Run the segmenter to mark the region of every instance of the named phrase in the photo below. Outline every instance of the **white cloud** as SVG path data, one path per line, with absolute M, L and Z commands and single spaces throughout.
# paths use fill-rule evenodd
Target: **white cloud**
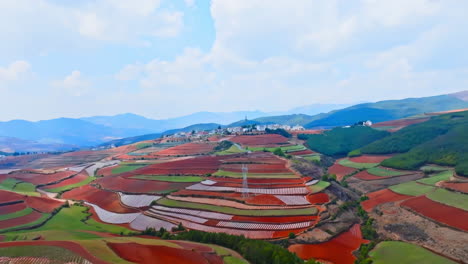
M 196 5 L 195 0 L 184 0 L 185 3 L 187 7 L 194 7 Z
M 77 70 L 73 70 L 70 75 L 66 76 L 63 80 L 57 80 L 52 82 L 52 85 L 58 88 L 61 88 L 69 94 L 75 96 L 80 96 L 86 94 L 91 84 L 81 76 L 81 72 Z
M 13 62 L 8 66 L 4 67 L 0 67 L 0 82 L 5 81 L 14 81 L 19 80 L 21 76 L 28 72 L 30 70 L 31 66 L 27 61 L 22 60 L 18 60 L 18 61 Z

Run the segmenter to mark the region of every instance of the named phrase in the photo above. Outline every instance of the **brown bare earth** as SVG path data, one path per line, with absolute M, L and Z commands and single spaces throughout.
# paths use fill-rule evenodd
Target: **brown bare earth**
M 419 179 L 423 177 L 423 173 L 414 173 L 416 174 L 405 175 L 393 177 L 385 178 L 381 180 L 364 181 L 353 177 L 348 178 L 347 181 L 350 187 L 355 190 L 361 193 L 368 193 L 387 188 L 387 187 L 401 183 L 415 180 Z
M 467 264 L 468 258 L 468 233 L 457 230 L 437 224 L 410 211 L 400 207 L 394 203 L 388 203 L 376 207 L 378 208 L 369 214 L 376 220 L 377 226 L 377 232 L 385 238 L 396 240 L 400 240 L 413 243 L 427 248 L 437 253 L 460 261 Z

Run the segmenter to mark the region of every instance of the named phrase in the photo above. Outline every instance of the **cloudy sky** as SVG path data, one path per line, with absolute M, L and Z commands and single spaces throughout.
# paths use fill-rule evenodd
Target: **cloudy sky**
M 465 90 L 468 86 L 468 20 L 466 16 L 468 1 L 450 0 L 176 0 L 2 0 L 0 4 L 0 91 L 1 104 L 0 120 L 21 119 L 35 120 L 59 117 L 76 117 L 131 112 L 154 118 L 174 117 L 199 111 L 214 111 L 221 112 L 243 110 L 282 111 L 298 106 L 316 103 L 348 103 L 435 95 Z

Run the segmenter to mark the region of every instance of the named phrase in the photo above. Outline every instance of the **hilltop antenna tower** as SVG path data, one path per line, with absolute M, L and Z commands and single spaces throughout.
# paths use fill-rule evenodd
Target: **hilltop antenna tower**
M 247 180 L 248 169 L 247 165 L 243 164 L 242 165 L 243 180 L 242 191 L 242 197 L 245 198 L 249 197 L 248 183 Z

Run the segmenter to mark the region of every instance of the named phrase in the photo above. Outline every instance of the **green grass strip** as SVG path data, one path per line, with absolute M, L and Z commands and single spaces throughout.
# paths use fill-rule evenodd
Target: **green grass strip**
M 33 209 L 28 207 L 24 209 L 13 213 L 8 214 L 0 215 L 0 221 L 2 221 L 7 220 L 24 216 L 29 214 L 33 212 Z
M 368 168 L 367 171 L 368 173 L 377 176 L 386 177 L 399 176 L 407 174 L 409 172 L 400 171 L 396 171 L 383 168 L 379 167 Z
M 241 259 L 231 256 L 227 256 L 223 258 L 223 260 L 224 264 L 247 264 L 250 263 L 245 260 Z
M 85 259 L 71 251 L 61 247 L 55 246 L 44 246 L 40 245 L 34 246 L 29 245 L 25 246 L 15 246 L 0 248 L 0 255 L 4 257 L 16 258 L 19 257 L 26 257 L 47 258 L 55 261 L 50 263 L 81 263 Z M 38 263 L 41 261 L 37 261 Z
M 312 193 L 317 193 L 323 191 L 325 189 L 330 186 L 330 182 L 323 181 L 319 181 L 318 183 L 314 185 L 308 186 Z
M 437 264 L 453 264 L 457 263 L 449 259 L 445 258 L 419 246 L 408 243 L 396 241 L 385 241 L 378 244 L 369 254 L 371 258 L 373 264 L 396 264 L 394 263 L 403 264 L 426 263 Z
M 40 224 L 46 221 L 50 216 L 49 214 L 42 214 L 42 216 L 38 219 L 32 222 L 21 225 L 20 225 L 5 229 L 0 229 L 0 233 L 8 232 L 12 230 L 14 230 L 26 228 Z M 16 232 L 15 233 L 16 235 Z
M 279 148 L 284 152 L 290 152 L 306 150 L 306 149 L 307 148 L 302 145 L 291 145 L 293 146 L 277 147 L 270 148 L 258 147 L 248 147 L 248 150 L 253 151 L 265 151 L 272 152 Z
M 165 198 L 163 198 L 159 200 L 158 199 L 157 203 L 164 206 L 173 207 L 193 209 L 210 211 L 223 213 L 236 215 L 249 216 L 285 216 L 308 215 L 313 215 L 317 213 L 317 209 L 314 207 L 309 208 L 291 209 L 286 209 L 256 210 L 252 210 L 240 209 L 229 207 L 204 204 L 172 200 Z
M 25 195 L 34 196 L 40 196 L 40 194 L 39 193 L 35 191 L 35 187 L 33 184 L 16 180 L 16 179 L 9 178 L 0 183 L 0 190 L 5 190 L 14 192 Z
M 453 175 L 453 171 L 449 170 L 448 171 L 444 171 L 439 173 L 435 175 L 430 177 L 417 180 L 417 182 L 430 185 L 434 185 L 438 182 L 446 180 L 449 180 Z
M 179 176 L 159 175 L 138 175 L 130 177 L 134 179 L 148 180 L 155 181 L 176 182 L 186 182 L 190 183 L 195 182 L 199 182 L 203 181 L 203 178 L 198 176 Z
M 410 181 L 410 182 L 403 183 L 396 185 L 390 186 L 389 189 L 397 193 L 405 195 L 414 196 L 419 196 L 430 192 L 434 190 L 436 188 L 435 187 L 422 184 L 418 183 L 414 181 Z
M 61 187 L 54 188 L 48 189 L 44 189 L 49 192 L 56 193 L 66 191 L 79 187 L 83 186 L 87 184 L 88 184 L 96 179 L 96 177 L 88 177 L 88 178 L 80 182 L 73 184 L 68 185 Z
M 436 202 L 437 202 L 450 206 L 458 208 L 463 210 L 468 211 L 468 195 L 460 193 L 449 191 L 445 189 L 440 188 L 432 192 L 426 193 L 426 197 Z
M 247 177 L 250 178 L 298 178 L 298 176 L 294 174 L 272 173 L 264 173 L 266 174 L 260 173 L 248 173 Z M 233 172 L 220 170 L 213 174 L 213 176 L 229 177 L 236 178 L 242 178 L 243 174 L 240 172 Z
M 420 170 L 428 172 L 436 172 L 449 170 L 449 168 L 433 165 L 426 165 L 422 167 L 421 166 Z
M 318 154 L 311 154 L 313 155 L 301 156 L 306 160 L 310 161 L 314 162 L 312 161 L 317 161 L 317 162 L 321 160 L 321 156 Z
M 343 159 L 339 161 L 339 164 L 343 166 L 359 169 L 367 169 L 378 166 L 380 164 L 378 163 L 359 163 L 353 162 L 348 159 Z
M 14 186 L 18 183 L 20 183 L 21 182 L 17 180 L 12 178 L 7 178 L 9 179 L 6 179 L 0 183 L 0 189 L 5 190 L 13 190 Z
M 140 164 L 136 165 L 132 164 L 122 164 L 117 167 L 113 169 L 112 170 L 112 174 L 118 174 L 135 170 L 143 167 L 147 165 L 143 164 Z
M 247 152 L 247 150 L 239 148 L 237 145 L 232 145 L 231 147 L 226 150 L 214 153 L 217 155 L 227 155 L 241 153 Z

